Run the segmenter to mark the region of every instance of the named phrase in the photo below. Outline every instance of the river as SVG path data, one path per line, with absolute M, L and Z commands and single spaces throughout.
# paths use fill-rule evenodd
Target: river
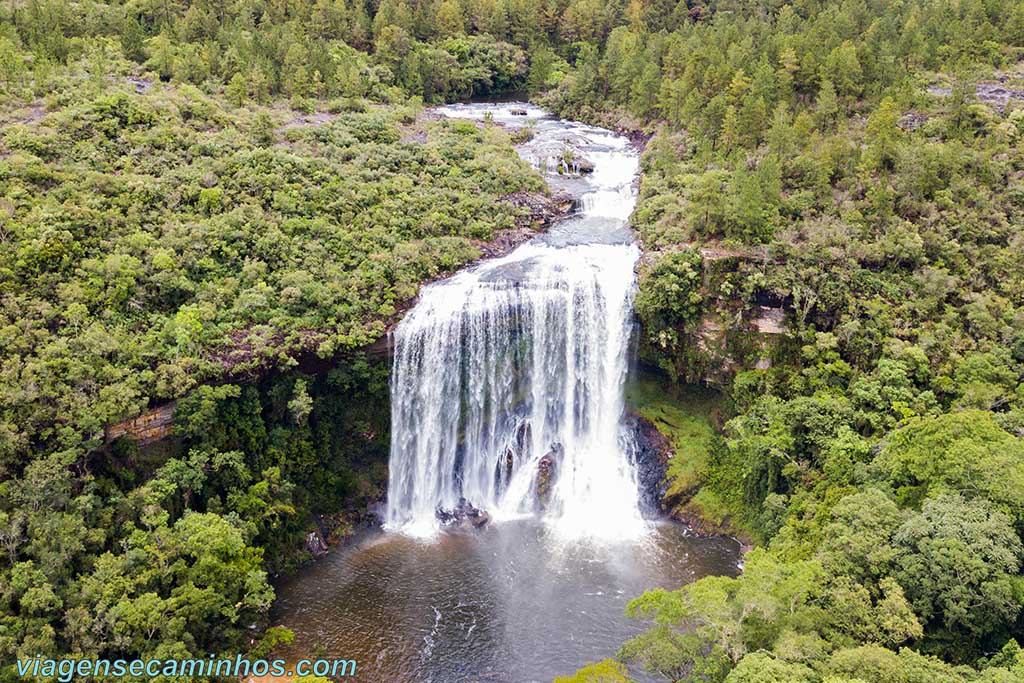
M 676 524 L 645 519 L 629 435 L 623 427 L 623 387 L 627 377 L 638 249 L 627 222 L 636 200 L 637 152 L 625 138 L 607 130 L 558 119 L 529 104 L 456 105 L 435 110 L 444 115 L 530 127 L 533 137 L 518 150 L 556 186 L 576 196 L 579 211 L 504 257 L 490 260 L 425 288 L 394 334 L 395 359 L 392 374 L 392 438 L 386 531 L 371 533 L 280 585 L 272 619 L 297 633 L 287 657 L 341 657 L 358 661 L 358 680 L 386 683 L 544 683 L 593 661 L 612 656 L 620 644 L 643 627 L 623 616 L 628 600 L 653 587 L 676 588 L 705 575 L 738 573 L 738 546 L 730 539 L 698 539 Z M 451 533 L 439 529 L 437 508 L 452 510 L 463 497 L 492 516 L 484 529 Z M 589 162 L 593 172 L 575 173 Z

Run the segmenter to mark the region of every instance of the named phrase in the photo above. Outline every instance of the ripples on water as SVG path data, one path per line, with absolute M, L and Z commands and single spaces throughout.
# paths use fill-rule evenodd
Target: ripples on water
M 549 683 L 555 675 L 568 675 L 586 663 L 613 656 L 622 642 L 640 631 L 643 625 L 623 616 L 628 601 L 652 587 L 677 588 L 708 574 L 737 574 L 738 545 L 730 538 L 702 539 L 689 536 L 683 526 L 659 523 L 640 541 L 606 545 L 587 542 L 565 545 L 535 520 L 502 523 L 476 533 L 443 535 L 432 542 L 374 531 L 354 546 L 334 553 L 280 587 L 273 618 L 296 631 L 296 640 L 285 655 L 292 659 L 315 656 L 354 658 L 358 663 L 358 680 L 379 683 Z

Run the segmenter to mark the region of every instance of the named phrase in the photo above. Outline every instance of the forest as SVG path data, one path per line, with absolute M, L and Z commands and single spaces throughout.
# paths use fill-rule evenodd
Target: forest
M 681 504 L 755 543 L 739 578 L 708 577 L 675 591 L 653 590 L 630 602 L 628 613 L 649 627 L 617 653 L 556 682 L 628 682 L 630 665 L 666 681 L 745 683 L 1007 683 L 1024 680 L 1024 29 L 1024 2 L 1017 0 L 698 1 L 636 0 L 291 0 L 78 2 L 33 0 L 0 7 L 0 575 L 0 680 L 17 680 L 12 661 L 24 656 L 182 657 L 243 650 L 260 657 L 291 634 L 265 624 L 274 575 L 302 561 L 301 540 L 313 519 L 380 485 L 365 471 L 387 451 L 386 374 L 358 351 L 380 337 L 423 283 L 473 261 L 486 242 L 524 219 L 509 194 L 546 192 L 540 176 L 517 157 L 505 129 L 425 117 L 424 104 L 519 93 L 562 115 L 645 136 L 639 206 L 631 219 L 646 252 L 637 297 L 641 358 L 677 384 L 712 381 L 728 396 L 728 413 Z M 124 440 L 106 442 L 105 426 L 174 400 L 176 453 L 155 456 Z M 785 310 L 786 335 L 760 340 L 748 323 L 766 304 Z M 708 320 L 739 330 L 708 350 Z M 309 358 L 333 362 L 329 373 L 303 372 Z

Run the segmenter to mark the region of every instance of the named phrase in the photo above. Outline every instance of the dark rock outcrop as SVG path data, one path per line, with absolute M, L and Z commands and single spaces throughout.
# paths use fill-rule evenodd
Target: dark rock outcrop
M 646 516 L 656 516 L 665 512 L 664 500 L 668 489 L 666 477 L 668 460 L 672 452 L 670 441 L 656 427 L 652 422 L 635 413 L 629 413 L 626 419 L 626 426 L 632 437 L 632 456 L 637 475 L 641 509 Z
M 560 175 L 568 175 L 577 176 L 590 174 L 594 172 L 595 166 L 591 160 L 573 153 L 567 153 L 563 158 L 557 169 Z
M 490 522 L 490 515 L 485 511 L 477 508 L 464 498 L 460 498 L 459 502 L 452 510 L 446 510 L 439 506 L 435 513 L 436 517 L 445 528 L 453 530 L 481 528 Z
M 502 493 L 507 487 L 511 480 L 516 461 L 527 451 L 531 430 L 529 422 L 523 420 L 517 425 L 513 438 L 504 454 L 498 458 L 495 468 L 495 485 L 498 493 Z
M 564 193 L 547 194 L 539 192 L 529 192 L 521 191 L 504 195 L 500 200 L 515 207 L 527 209 L 526 213 L 517 219 L 517 227 L 534 230 L 545 228 L 554 222 L 568 215 L 572 209 L 575 197 Z M 503 236 L 499 233 L 495 238 L 499 239 Z
M 306 548 L 313 557 L 318 557 L 328 553 L 328 547 L 321 534 L 319 531 L 312 531 L 306 535 Z
M 563 452 L 562 444 L 554 444 L 549 452 L 542 456 L 538 462 L 535 490 L 537 498 L 536 502 L 539 509 L 545 510 L 550 501 L 552 489 L 556 479 Z

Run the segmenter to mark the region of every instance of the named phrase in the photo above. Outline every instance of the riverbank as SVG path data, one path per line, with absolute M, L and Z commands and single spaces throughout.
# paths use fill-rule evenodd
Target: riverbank
M 730 406 L 727 396 L 710 387 L 670 382 L 659 370 L 640 366 L 634 372 L 626 386 L 626 409 L 655 430 L 659 438 L 646 438 L 647 442 L 661 452 L 664 476 L 658 488 L 661 511 L 672 519 L 682 523 L 699 536 L 733 536 L 746 547 L 751 546 L 753 536 L 712 485 L 711 478 L 716 452 L 723 447 L 723 430 L 725 422 L 730 416 Z

